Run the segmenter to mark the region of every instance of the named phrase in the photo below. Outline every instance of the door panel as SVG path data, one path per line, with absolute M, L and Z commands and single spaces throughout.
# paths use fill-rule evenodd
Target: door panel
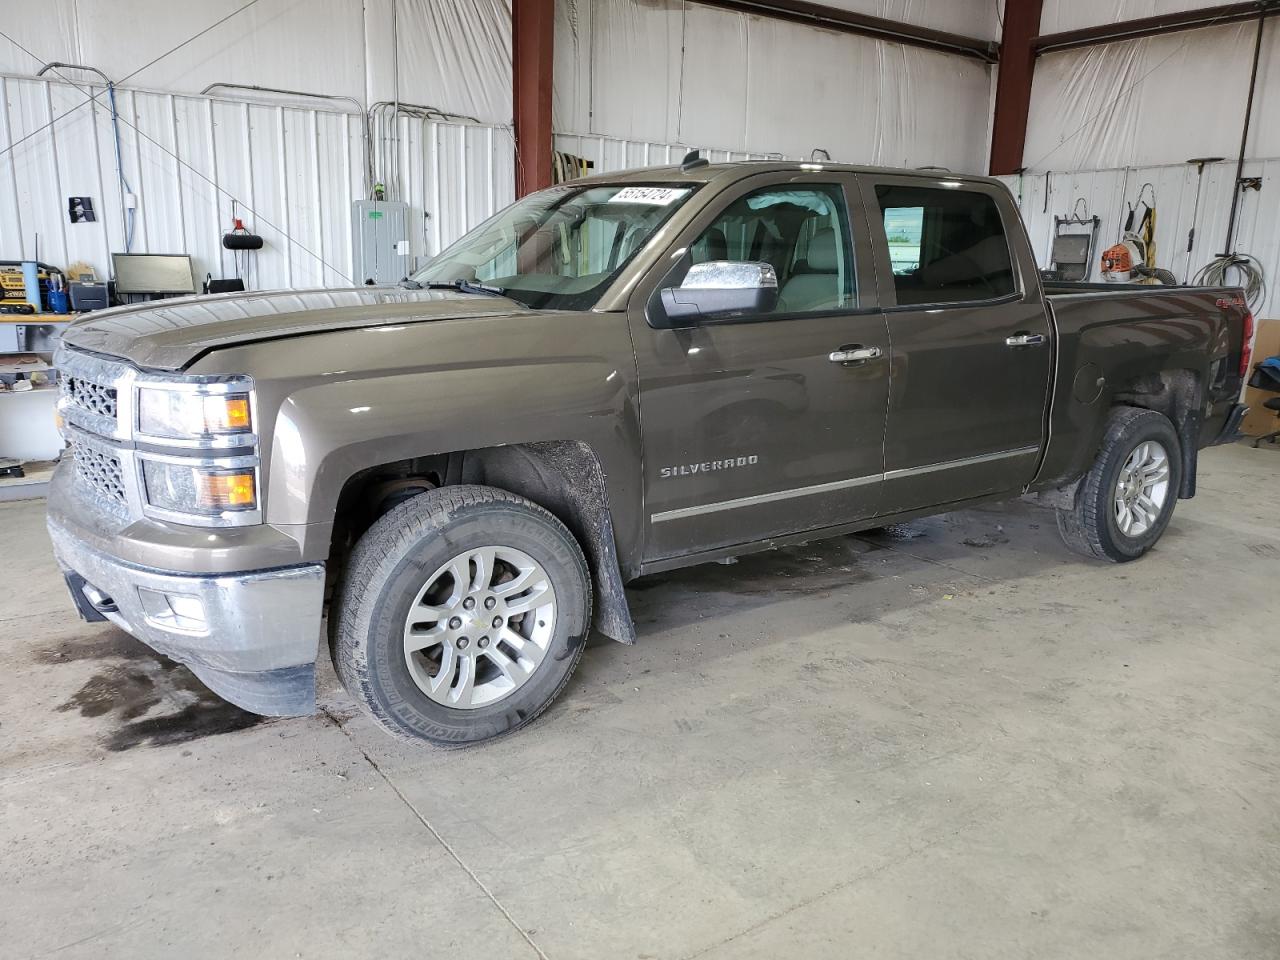
M 645 511 L 649 520 L 645 560 L 665 559 L 875 515 L 882 483 L 884 417 L 888 394 L 888 341 L 885 320 L 876 303 L 870 254 L 855 247 L 851 272 L 847 251 L 833 264 L 826 248 L 829 221 L 813 223 L 800 214 L 794 237 L 785 226 L 778 235 L 737 215 L 746 199 L 771 190 L 800 191 L 808 184 L 836 184 L 854 207 L 836 233 L 866 238 L 856 185 L 849 176 L 766 174 L 730 188 L 676 241 L 676 251 L 707 259 L 753 256 L 771 261 L 779 273 L 780 306 L 767 316 L 674 329 L 654 328 L 639 307 L 629 311 L 638 367 L 644 454 Z M 650 306 L 659 287 L 679 283 L 680 266 L 636 289 L 642 305 Z M 844 363 L 830 359 L 831 353 L 851 346 L 881 351 L 879 359 Z M 829 294 L 849 271 L 862 293 L 842 297 L 834 308 Z M 797 193 L 792 207 L 814 203 Z
M 1052 358 L 1051 328 L 1034 279 L 1025 275 L 1027 251 L 1020 224 L 1007 224 L 994 187 L 970 182 L 863 176 L 863 191 L 882 280 L 880 290 L 891 341 L 891 388 L 886 422 L 884 514 L 1022 488 L 1032 478 L 1041 448 Z
M 646 512 L 651 522 L 646 559 L 659 559 L 801 530 L 812 529 L 875 515 L 881 486 L 883 429 L 888 380 L 885 361 L 848 368 L 827 359 L 832 350 L 853 343 L 888 346 L 883 315 L 823 317 L 675 330 L 636 331 L 645 455 Z

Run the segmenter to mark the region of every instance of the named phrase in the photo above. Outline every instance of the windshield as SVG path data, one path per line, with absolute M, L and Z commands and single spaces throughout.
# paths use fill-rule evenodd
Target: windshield
M 578 187 L 568 184 L 534 193 L 497 214 L 434 257 L 411 278 L 420 283 L 451 283 L 461 280 L 502 288 L 505 295 L 533 308 L 580 310 L 592 308 L 616 275 L 641 250 L 661 224 L 693 194 L 693 185 L 605 185 Z

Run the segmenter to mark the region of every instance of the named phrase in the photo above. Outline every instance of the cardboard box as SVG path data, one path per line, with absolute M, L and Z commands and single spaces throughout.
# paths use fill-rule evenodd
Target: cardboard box
M 1275 411 L 1265 409 L 1262 404 L 1266 400 L 1280 396 L 1280 394 L 1251 387 L 1245 387 L 1242 401 L 1251 409 L 1241 424 L 1241 432 L 1248 436 L 1259 436 L 1280 429 L 1280 419 Z M 1262 320 L 1257 323 L 1250 374 L 1252 374 L 1252 365 L 1268 357 L 1280 355 L 1280 320 Z

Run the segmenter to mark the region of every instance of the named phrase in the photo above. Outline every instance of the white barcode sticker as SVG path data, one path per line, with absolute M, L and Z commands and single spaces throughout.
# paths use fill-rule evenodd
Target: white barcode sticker
M 689 194 L 689 188 L 678 188 L 643 186 L 626 187 L 610 198 L 609 203 L 629 203 L 662 206 L 667 206 Z

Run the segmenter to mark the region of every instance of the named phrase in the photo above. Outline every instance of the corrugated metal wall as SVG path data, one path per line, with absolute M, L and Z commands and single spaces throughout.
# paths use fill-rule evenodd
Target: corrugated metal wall
M 781 154 L 756 154 L 718 149 L 615 138 L 592 134 L 566 134 L 555 134 L 554 143 L 556 151 L 584 159 L 593 164 L 587 174 L 605 173 L 641 167 L 666 165 L 679 163 L 686 153 L 694 149 L 700 149 L 702 155 L 712 162 L 726 162 L 744 160 L 785 159 Z
M 993 69 L 976 60 L 822 28 L 820 24 L 792 22 L 680 0 L 556 0 L 553 122 L 556 129 L 642 141 L 707 143 L 738 151 L 779 151 L 805 157 L 817 146 L 858 162 L 918 166 L 932 163 L 975 173 L 985 167 Z M 993 0 L 841 0 L 840 6 L 971 34 L 997 36 L 997 8 Z
M 265 238 L 262 251 L 239 255 L 250 288 L 332 286 L 347 284 L 351 270 L 350 204 L 365 194 L 365 131 L 360 114 L 215 97 L 188 96 L 119 89 L 116 94 L 123 175 L 138 202 L 130 247 L 133 252 L 190 253 L 199 275 L 236 276 L 236 260 L 219 242 L 231 225 L 233 204 L 249 229 Z M 109 272 L 109 254 L 126 248 L 112 124 L 104 87 L 0 75 L 0 259 L 31 258 L 37 256 L 59 267 L 83 259 L 104 276 Z M 430 254 L 514 199 L 514 148 L 508 128 L 400 118 L 395 139 L 385 125 L 373 146 L 380 176 L 392 151 L 399 154 L 399 198 L 410 202 L 411 252 L 416 260 Z M 68 223 L 68 196 L 93 197 L 96 223 Z
M 1101 252 L 1119 240 L 1128 206 L 1136 202 L 1143 185 L 1150 182 L 1156 195 L 1156 265 L 1173 271 L 1179 281 L 1190 281 L 1198 270 L 1223 250 L 1235 176 L 1235 161 L 1206 164 L 1201 180 L 1194 165 L 1184 164 L 1002 177 L 1017 198 L 1039 263 L 1047 267 L 1054 230 L 1054 216 L 1068 217 L 1081 199 L 1088 214 L 1101 217 L 1098 246 L 1094 253 L 1091 279 L 1102 280 L 1099 263 Z M 1245 163 L 1244 177 L 1261 177 L 1262 189 L 1242 191 L 1235 235 L 1235 251 L 1254 255 L 1263 265 L 1269 288 L 1265 301 L 1254 306 L 1258 317 L 1280 317 L 1280 219 L 1275 218 L 1275 197 L 1280 188 L 1280 158 Z M 1188 235 L 1194 226 L 1194 246 L 1188 254 Z

